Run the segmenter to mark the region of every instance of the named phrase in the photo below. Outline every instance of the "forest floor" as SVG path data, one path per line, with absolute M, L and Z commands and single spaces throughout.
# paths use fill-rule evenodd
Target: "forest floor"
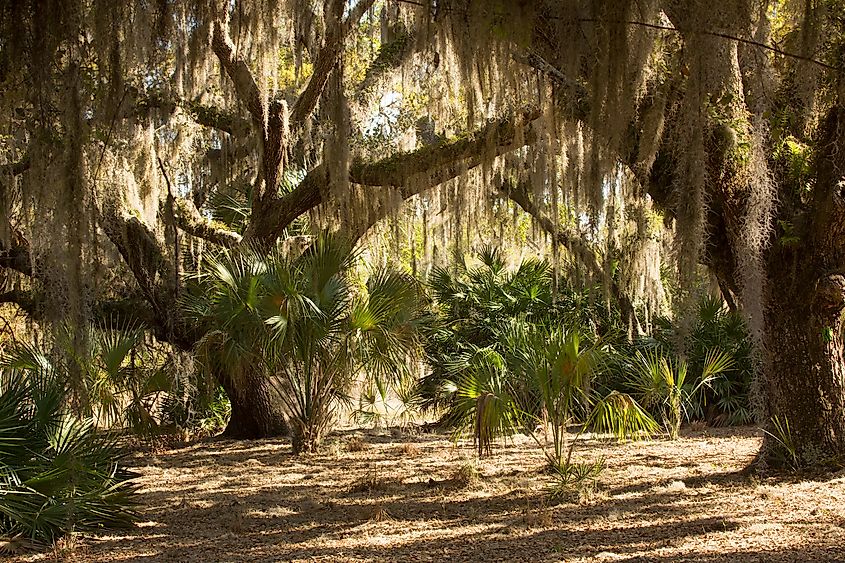
M 471 443 L 455 445 L 448 436 L 362 430 L 335 433 L 322 454 L 293 458 L 288 441 L 241 442 L 212 440 L 153 454 L 137 453 L 131 461 L 140 475 L 141 521 L 135 529 L 91 535 L 78 540 L 65 559 L 80 561 L 172 562 L 257 561 L 646 561 L 741 562 L 845 561 L 845 473 L 817 477 L 767 478 L 745 471 L 760 445 L 760 432 L 752 428 L 714 429 L 688 430 L 678 442 L 655 441 L 620 444 L 588 439 L 574 455 L 585 462 L 604 457 L 607 465 L 593 492 L 586 491 L 554 506 L 547 502 L 550 476 L 544 472 L 542 451 L 524 435 L 496 448 L 492 456 L 476 463 Z M 56 554 L 22 556 L 18 561 L 50 560 Z

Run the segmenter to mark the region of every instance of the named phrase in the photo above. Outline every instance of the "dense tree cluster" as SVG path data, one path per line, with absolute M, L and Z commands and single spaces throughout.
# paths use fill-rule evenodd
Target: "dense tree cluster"
M 521 207 L 555 242 L 553 264 L 572 259 L 583 278 L 600 282 L 619 304 L 629 332 L 638 332 L 662 306 L 661 267 L 674 263 L 678 312 L 693 308 L 701 264 L 713 274 L 726 300 L 745 313 L 759 357 L 757 384 L 761 418 L 788 417 L 805 463 L 820 463 L 845 454 L 845 384 L 841 316 L 845 303 L 843 113 L 841 85 L 843 5 L 833 0 L 798 1 L 734 0 L 716 3 L 699 0 L 490 1 L 200 0 L 68 0 L 59 2 L 4 2 L 0 11 L 2 250 L 0 261 L 9 284 L 3 297 L 42 321 L 77 325 L 76 346 L 86 346 L 85 327 L 91 320 L 132 316 L 178 349 L 190 350 L 207 335 L 181 304 L 194 288 L 185 278 L 223 248 L 296 246 L 297 236 L 330 229 L 357 240 L 412 198 L 434 214 L 446 213 L 444 237 L 456 242 L 506 204 Z M 267 380 L 258 378 L 242 390 L 252 408 L 244 412 L 251 435 L 270 434 Z M 675 240 L 671 249 L 654 235 L 654 218 Z

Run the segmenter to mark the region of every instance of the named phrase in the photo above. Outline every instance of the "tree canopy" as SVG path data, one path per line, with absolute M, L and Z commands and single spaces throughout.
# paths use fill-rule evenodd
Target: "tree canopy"
M 837 1 L 705 0 L 422 0 L 250 0 L 227 2 L 195 0 L 4 2 L 0 14 L 2 213 L 0 262 L 10 283 L 4 297 L 39 319 L 74 321 L 131 315 L 144 321 L 160 339 L 188 350 L 204 335 L 177 307 L 188 289 L 182 273 L 194 270 L 209 249 L 247 244 L 267 248 L 300 235 L 335 229 L 355 241 L 414 198 L 427 223 L 440 215 L 442 237 L 458 245 L 505 206 L 519 206 L 554 242 L 554 260 L 571 259 L 586 278 L 602 281 L 633 329 L 659 307 L 664 262 L 676 267 L 679 310 L 696 303 L 695 282 L 702 264 L 714 275 L 726 299 L 744 310 L 759 354 L 760 416 L 788 415 L 810 462 L 845 454 L 845 402 L 840 314 L 845 306 L 845 264 L 843 184 L 842 3 Z M 664 229 L 674 237 L 670 246 L 654 233 Z

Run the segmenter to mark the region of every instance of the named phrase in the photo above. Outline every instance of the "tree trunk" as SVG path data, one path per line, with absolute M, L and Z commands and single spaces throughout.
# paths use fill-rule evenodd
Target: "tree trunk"
M 764 378 L 762 389 L 768 410 L 767 433 L 762 453 L 769 464 L 822 465 L 839 462 L 845 459 L 845 367 L 843 363 L 842 310 L 845 303 L 845 278 L 841 275 L 796 275 L 795 269 L 782 267 L 769 273 L 769 293 L 766 320 Z M 771 423 L 776 416 L 783 428 L 788 424 L 789 435 L 785 436 Z
M 218 380 L 229 398 L 231 405 L 231 418 L 222 436 L 229 438 L 242 439 L 260 439 L 287 435 L 289 431 L 288 426 L 283 416 L 272 400 L 271 388 L 266 378 L 259 376 L 251 376 L 242 381 L 234 382 L 232 377 L 227 374 L 219 374 Z

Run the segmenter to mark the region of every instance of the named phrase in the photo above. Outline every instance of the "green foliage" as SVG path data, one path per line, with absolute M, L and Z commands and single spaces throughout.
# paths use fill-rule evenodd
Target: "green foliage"
M 535 418 L 537 422 L 546 425 L 553 437 L 553 452 L 545 452 L 551 465 L 556 466 L 560 464 L 565 452 L 567 429 L 577 408 L 589 409 L 592 405 L 591 386 L 592 379 L 605 359 L 605 351 L 597 345 L 586 346 L 582 344 L 583 336 L 574 330 L 566 330 L 539 325 L 530 325 L 514 320 L 502 335 L 503 346 L 508 352 L 509 364 L 514 377 L 528 383 L 531 391 L 528 401 L 536 401 L 538 405 L 525 404 L 526 411 L 543 413 Z
M 584 327 L 589 334 L 604 335 L 617 332 L 618 314 L 588 292 L 576 291 L 561 284 L 555 293 L 551 266 L 547 262 L 530 259 L 523 261 L 515 270 L 508 270 L 501 250 L 485 248 L 475 256 L 479 266 L 468 266 L 469 257 L 457 256 L 453 271 L 445 268 L 436 268 L 429 277 L 428 286 L 435 303 L 434 320 L 426 330 L 426 355 L 431 371 L 418 384 L 422 408 L 433 409 L 448 407 L 455 397 L 454 372 L 481 347 L 501 351 L 500 331 L 515 319 L 528 325 L 567 326 Z
M 559 466 L 571 457 L 574 442 L 567 448 L 567 427 L 580 419 L 584 430 L 589 426 L 606 429 L 621 437 L 653 432 L 656 423 L 630 398 L 617 393 L 605 399 L 594 392 L 593 381 L 606 368 L 609 352 L 599 335 L 602 326 L 608 326 L 596 307 L 574 291 L 564 291 L 555 296 L 549 264 L 527 260 L 511 273 L 507 270 L 501 252 L 488 248 L 479 253 L 480 266 L 469 269 L 463 261 L 454 275 L 444 269 L 436 271 L 430 282 L 440 314 L 427 343 L 428 359 L 433 371 L 420 382 L 419 390 L 425 405 L 445 407 L 444 423 L 461 431 L 471 429 L 480 455 L 489 454 L 492 441 L 500 436 L 506 436 L 521 426 L 533 431 L 538 424 L 550 431 L 553 438 L 553 451 L 546 451 L 550 466 Z
M 666 319 L 659 320 L 653 338 L 643 340 L 627 353 L 632 356 L 637 349 L 655 347 L 669 355 L 679 355 L 678 342 L 682 340 L 688 373 L 686 379 L 696 391 L 690 394 L 687 414 L 690 419 L 703 419 L 714 425 L 741 425 L 753 422 L 753 415 L 750 403 L 751 386 L 754 373 L 752 347 L 745 321 L 739 313 L 728 310 L 720 298 L 706 297 L 699 302 L 693 323 L 686 332 L 680 326 Z M 709 354 L 714 351 L 722 352 L 732 359 L 731 366 L 714 379 L 703 385 L 704 369 Z M 623 384 L 620 389 L 627 389 Z
M 808 192 L 811 188 L 812 174 L 812 150 L 810 146 L 800 141 L 791 135 L 786 135 L 775 148 L 774 153 L 775 158 L 783 163 L 788 180 L 801 192 Z M 804 195 L 803 193 L 797 195 Z
M 231 415 L 231 406 L 225 391 L 213 379 L 202 373 L 180 374 L 176 366 L 170 366 L 170 388 L 160 401 L 159 414 L 159 429 L 165 431 L 177 429 L 194 436 L 212 436 L 224 431 Z
M 416 392 L 414 379 L 402 377 L 398 383 L 390 387 L 379 384 L 378 380 L 369 382 L 360 390 L 357 401 L 358 405 L 353 415 L 358 422 L 378 426 L 388 426 L 397 425 L 401 427 L 408 427 L 413 423 L 415 416 L 419 409 L 419 397 Z
M 162 430 L 161 423 L 168 418 L 167 407 L 172 405 L 182 381 L 170 354 L 148 342 L 141 327 L 131 324 L 110 323 L 99 327 L 91 326 L 75 330 L 67 326 L 60 326 L 53 338 L 53 351 L 49 359 L 33 357 L 34 351 L 18 350 L 13 368 L 36 369 L 40 362 L 48 361 L 54 371 L 66 375 L 69 401 L 81 415 L 92 418 L 97 426 L 128 428 L 140 435 L 156 434 Z
M 589 421 L 589 427 L 600 433 L 610 434 L 620 441 L 626 438 L 636 438 L 641 435 L 649 436 L 657 432 L 657 424 L 648 412 L 643 409 L 641 405 L 628 394 L 615 391 L 611 391 L 594 405 Z
M 459 430 L 470 426 L 480 456 L 491 453 L 492 442 L 498 437 L 508 435 L 518 426 L 520 413 L 513 386 L 515 382 L 505 363 L 504 358 L 496 351 L 490 348 L 479 348 L 462 364 L 456 362 L 453 366 L 456 381 L 448 385 L 454 390 L 455 399 L 448 413 L 448 420 Z
M 361 292 L 349 277 L 356 256 L 345 242 L 323 235 L 299 259 L 289 259 L 279 249 L 267 253 L 251 248 L 228 251 L 209 259 L 202 272 L 192 298 L 186 302 L 186 310 L 209 331 L 197 348 L 203 365 L 219 378 L 227 378 L 237 387 L 247 384 L 250 377 L 264 377 L 273 381 L 292 426 L 295 451 L 315 451 L 332 419 L 335 405 L 340 401 L 348 401 L 347 391 L 358 376 L 364 374 L 382 388 L 400 382 L 407 374 L 420 345 L 418 326 L 422 318 L 424 299 L 419 285 L 407 276 L 393 272 L 379 272 L 372 274 Z
M 217 386 L 209 399 L 197 413 L 198 415 L 195 427 L 202 434 L 208 436 L 216 435 L 224 430 L 231 416 L 231 404 L 222 387 Z
M 605 468 L 605 460 L 601 458 L 592 462 L 573 462 L 569 459 L 564 460 L 559 464 L 550 467 L 553 474 L 553 479 L 548 492 L 549 500 L 553 503 L 565 502 L 573 492 L 583 495 L 592 493 L 595 489 L 599 478 Z
M 799 469 L 801 465 L 796 441 L 792 434 L 788 419 L 775 416 L 770 419 L 771 430 L 764 430 L 769 439 L 768 445 L 770 458 L 777 465 L 795 471 Z
M 629 396 L 614 392 L 604 397 L 593 387 L 595 376 L 607 365 L 610 352 L 597 341 L 591 343 L 575 329 L 566 330 L 542 326 L 527 326 L 516 322 L 511 325 L 505 340 L 507 349 L 512 352 L 510 365 L 517 376 L 529 382 L 531 394 L 538 402 L 540 415 L 534 417 L 534 421 L 543 425 L 552 432 L 553 450 L 549 452 L 544 448 L 550 467 L 557 468 L 569 466 L 579 436 L 590 427 L 611 432 L 619 439 L 651 434 L 656 428 L 655 421 Z M 577 421 L 576 415 L 582 413 L 581 428 L 576 438 L 567 445 L 568 437 L 567 427 Z
M 731 368 L 734 360 L 728 353 L 713 350 L 707 353 L 700 377 L 697 382 L 688 381 L 688 363 L 684 360 L 668 357 L 654 349 L 645 352 L 638 351 L 630 363 L 628 383 L 638 401 L 646 407 L 660 413 L 665 427 L 671 439 L 678 439 L 682 421 L 688 417 L 687 410 L 693 396 L 703 387 L 711 385 L 717 376 Z
M 68 373 L 55 366 L 38 350 L 24 346 L 3 360 L 3 369 L 0 373 L 0 536 L 22 534 L 36 541 L 52 542 L 68 532 L 130 525 L 134 519 L 134 486 L 128 482 L 132 476 L 120 462 L 122 454 L 113 437 L 96 431 L 91 418 L 79 419 L 68 412 Z
M 796 246 L 800 244 L 801 240 L 800 236 L 796 235 L 794 225 L 791 221 L 785 220 L 778 220 L 777 223 L 780 233 L 778 239 L 779 243 L 784 246 Z

